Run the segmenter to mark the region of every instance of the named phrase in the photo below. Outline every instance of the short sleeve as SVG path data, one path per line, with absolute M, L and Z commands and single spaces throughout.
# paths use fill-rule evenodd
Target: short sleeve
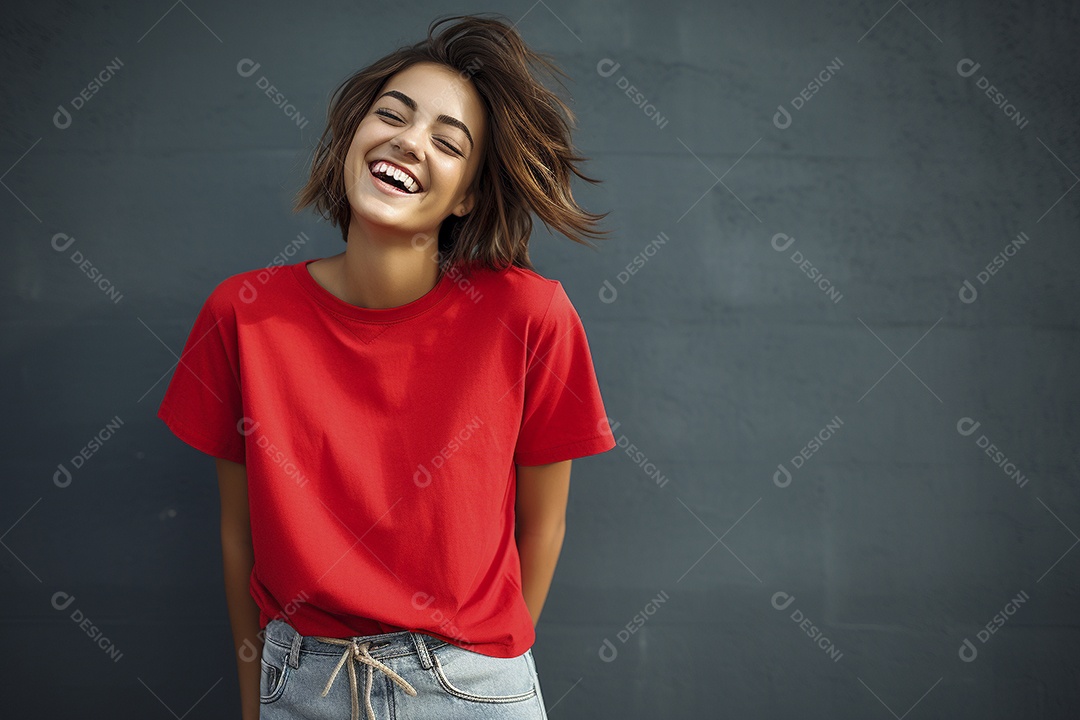
M 241 431 L 243 415 L 236 317 L 235 313 L 219 285 L 205 302 L 195 320 L 157 414 L 177 437 L 193 447 L 207 454 L 240 463 L 245 463 L 245 438 Z
M 524 404 L 522 421 L 514 454 L 514 463 L 520 465 L 541 465 L 605 452 L 616 445 L 605 411 L 585 331 L 579 316 L 561 284 L 557 282 L 554 295 L 533 339 L 528 341 L 529 348 L 524 387 Z

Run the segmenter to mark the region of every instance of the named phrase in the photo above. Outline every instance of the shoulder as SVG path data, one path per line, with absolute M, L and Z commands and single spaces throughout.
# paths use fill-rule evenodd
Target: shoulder
M 260 296 L 274 292 L 281 282 L 287 281 L 286 276 L 294 270 L 289 265 L 277 265 L 264 268 L 256 268 L 229 275 L 220 280 L 207 297 L 206 304 L 211 311 L 220 318 L 233 317 L 245 308 L 251 307 Z
M 559 280 L 548 278 L 530 269 L 512 266 L 502 270 L 493 270 L 486 268 L 475 268 L 471 272 L 455 275 L 454 280 L 457 286 L 478 296 L 477 300 L 487 298 L 494 301 L 490 306 L 500 308 L 501 312 L 524 316 L 537 321 L 541 320 L 559 296 L 566 296 Z

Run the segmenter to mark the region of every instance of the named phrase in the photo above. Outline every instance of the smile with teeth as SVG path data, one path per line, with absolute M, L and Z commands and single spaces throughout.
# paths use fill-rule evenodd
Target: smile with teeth
M 387 163 L 382 161 L 377 161 L 370 166 L 370 171 L 372 175 L 399 189 L 410 194 L 414 194 L 422 190 L 419 184 L 411 176 Z

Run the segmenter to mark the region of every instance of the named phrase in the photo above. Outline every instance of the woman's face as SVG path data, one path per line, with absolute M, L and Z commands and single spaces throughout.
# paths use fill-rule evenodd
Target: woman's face
M 472 209 L 476 197 L 471 189 L 480 165 L 486 136 L 486 113 L 482 100 L 470 80 L 450 68 L 432 63 L 418 63 L 390 77 L 356 130 L 345 160 L 344 171 L 347 195 L 354 216 L 369 224 L 412 234 L 431 233 L 434 238 L 443 220 L 450 214 L 464 215 Z M 388 162 L 412 175 L 418 185 L 415 192 L 406 192 L 391 187 L 372 172 L 381 162 Z

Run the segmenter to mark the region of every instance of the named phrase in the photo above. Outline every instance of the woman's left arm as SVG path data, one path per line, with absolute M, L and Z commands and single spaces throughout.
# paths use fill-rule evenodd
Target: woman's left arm
M 571 462 L 566 461 L 534 466 L 516 466 L 516 521 L 515 536 L 521 566 L 522 588 L 525 601 L 535 627 L 547 596 L 561 549 L 565 533 Z

